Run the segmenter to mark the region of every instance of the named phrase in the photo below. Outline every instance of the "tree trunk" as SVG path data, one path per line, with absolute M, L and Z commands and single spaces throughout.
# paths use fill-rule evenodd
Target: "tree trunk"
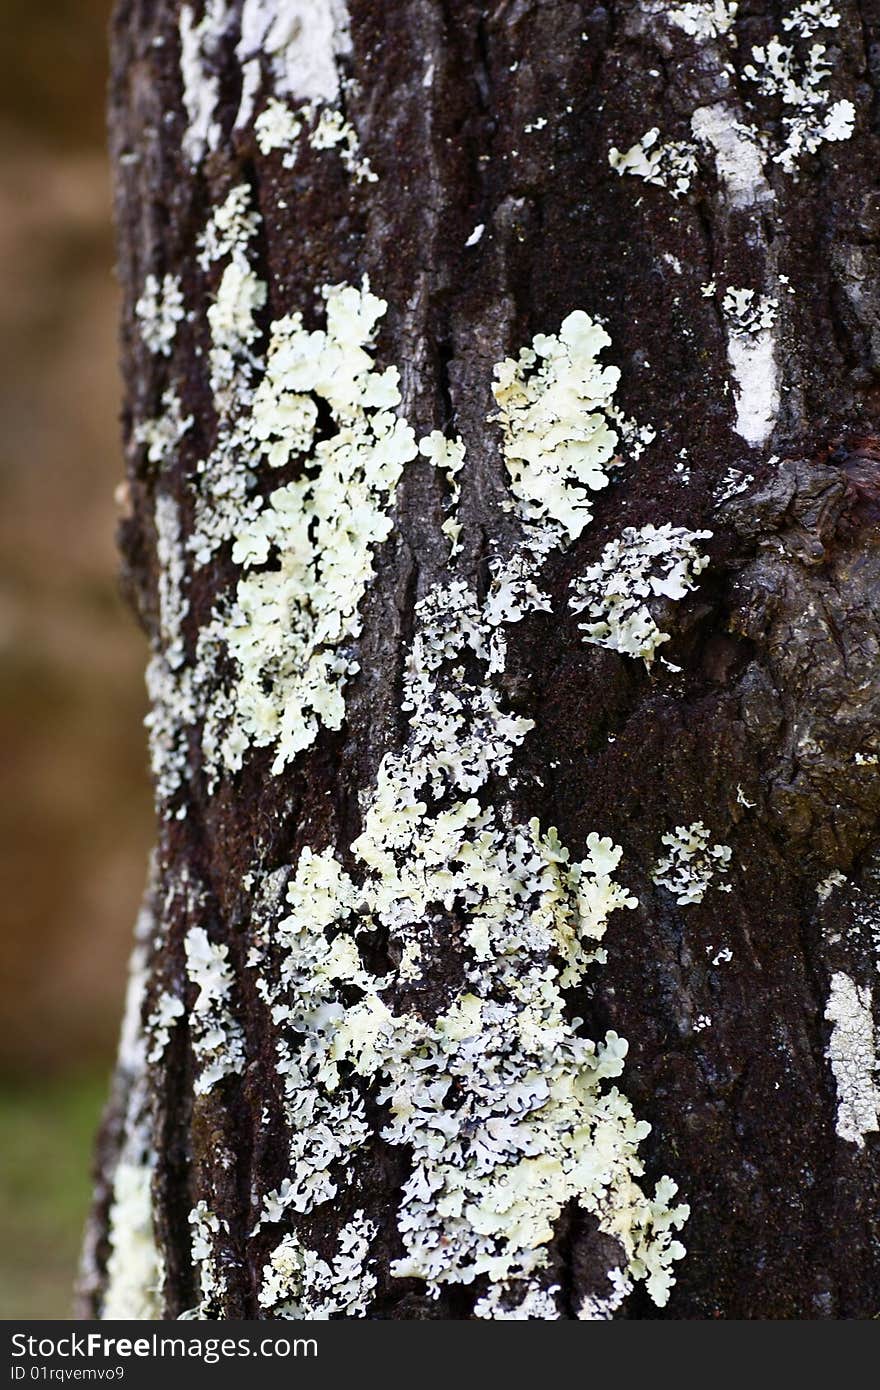
M 86 1316 L 465 1318 L 850 1318 L 877 1314 L 878 1083 L 872 1000 L 880 957 L 880 503 L 877 99 L 880 7 L 874 0 L 795 3 L 547 0 L 119 0 L 113 31 L 111 134 L 117 181 L 129 495 L 121 530 L 125 584 L 149 637 L 158 845 L 139 936 L 118 1076 L 99 1147 L 99 1176 L 81 1283 Z

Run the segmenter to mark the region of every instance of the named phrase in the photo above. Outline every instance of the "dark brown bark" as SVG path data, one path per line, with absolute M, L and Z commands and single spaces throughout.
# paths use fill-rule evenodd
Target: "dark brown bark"
M 846 1318 L 875 1316 L 880 1278 L 878 1135 L 842 1139 L 825 1012 L 835 971 L 876 992 L 880 927 L 880 742 L 880 359 L 877 94 L 880 8 L 873 0 L 838 0 L 839 26 L 820 35 L 833 57 L 833 96 L 855 104 L 855 135 L 802 157 L 796 178 L 766 156 L 771 198 L 734 208 L 705 145 L 685 197 L 610 169 L 608 155 L 658 126 L 664 139 L 691 140 L 691 113 L 716 103 L 782 142 L 784 109 L 742 74 L 752 48 L 778 33 L 790 7 L 744 0 L 735 19 L 732 82 L 706 46 L 631 2 L 352 0 L 345 110 L 378 177 L 359 184 L 317 152 L 304 149 L 292 171 L 257 146 L 252 122 L 233 128 L 241 90 L 236 6 L 215 57 L 222 139 L 193 169 L 180 150 L 184 131 L 176 0 L 120 0 L 114 25 L 111 136 L 116 171 L 131 515 L 121 527 L 126 587 L 154 644 L 160 642 L 154 497 L 170 491 L 189 527 L 196 466 L 214 444 L 205 309 L 217 283 L 196 264 L 195 241 L 230 189 L 246 182 L 262 217 L 255 268 L 269 288 L 262 324 L 301 308 L 316 328 L 315 286 L 369 279 L 388 306 L 375 356 L 402 369 L 402 411 L 420 437 L 438 427 L 467 441 L 462 497 L 463 547 L 451 571 L 485 592 L 490 548 L 513 534 L 498 426 L 490 425 L 492 367 L 581 307 L 608 326 L 625 412 L 656 427 L 656 441 L 595 498 L 595 520 L 543 572 L 553 611 L 529 613 L 512 631 L 503 687 L 511 709 L 535 720 L 504 793 L 518 822 L 536 816 L 578 852 L 594 829 L 624 848 L 618 878 L 640 899 L 637 910 L 614 913 L 605 940 L 609 959 L 571 1003 L 592 1038 L 613 1027 L 631 1046 L 620 1086 L 653 1130 L 642 1148 L 649 1180 L 670 1172 L 691 1209 L 671 1300 L 660 1312 L 638 1285 L 616 1316 L 643 1318 Z M 397 494 L 396 529 L 378 550 L 344 720 L 275 776 L 271 749 L 251 750 L 241 770 L 209 790 L 194 728 L 184 786 L 160 811 L 145 1017 L 164 988 L 194 1000 L 185 978 L 184 936 L 196 925 L 230 949 L 246 1067 L 199 1097 L 187 1017 L 148 1076 L 150 1123 L 158 1156 L 152 1189 L 170 1316 L 198 1302 L 187 1214 L 201 1200 L 229 1226 L 221 1241 L 225 1316 L 257 1316 L 262 1267 L 284 1230 L 298 1228 L 330 1258 L 340 1213 L 317 1211 L 254 1237 L 253 1193 L 279 1186 L 286 1174 L 287 1141 L 275 1067 L 273 1026 L 245 965 L 267 886 L 285 883 L 303 847 L 346 849 L 362 827 L 359 794 L 372 785 L 383 755 L 406 742 L 400 676 L 413 631 L 413 603 L 448 571 L 443 482 L 424 458 L 408 464 Z M 568 586 L 626 526 L 668 523 L 713 533 L 699 587 L 666 614 L 664 655 L 681 670 L 661 670 L 581 640 Z M 371 1137 L 356 1164 L 356 1205 L 378 1224 L 372 1317 L 468 1317 L 485 1284 L 446 1287 L 431 1300 L 420 1281 L 391 1277 L 388 1264 L 402 1254 L 394 1218 L 409 1156 L 378 1138 L 382 1115 L 371 1101 Z M 771 437 L 751 448 L 737 432 L 720 296 L 727 285 L 777 293 L 780 406 Z M 700 820 L 731 850 L 730 891 L 684 906 L 651 879 L 662 832 Z M 614 1264 L 590 1220 L 570 1209 L 559 1224 L 550 1259 L 566 1317 Z M 169 357 L 147 351 L 133 311 L 148 274 L 179 276 L 188 308 Z M 117 1095 L 105 1130 L 85 1310 L 101 1309 L 108 1200 L 125 1107 Z M 239 575 L 227 545 L 188 577 L 187 658 L 218 597 Z M 135 425 L 156 415 L 170 381 L 195 424 L 160 468 L 135 441 Z M 460 965 L 441 941 L 423 1008 L 437 1010 Z M 744 490 L 718 503 L 730 468 L 746 477 Z M 256 110 L 272 90 L 264 71 Z

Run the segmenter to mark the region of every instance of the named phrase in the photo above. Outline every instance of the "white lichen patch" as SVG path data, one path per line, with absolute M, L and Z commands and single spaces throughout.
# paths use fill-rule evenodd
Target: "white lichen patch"
M 228 1224 L 210 1209 L 206 1201 L 202 1199 L 190 1211 L 188 1219 L 191 1230 L 191 1257 L 193 1269 L 197 1277 L 200 1300 L 197 1306 L 179 1315 L 181 1320 L 212 1320 L 220 1317 L 221 1301 L 227 1290 L 227 1282 L 217 1255 L 217 1238 L 228 1233 Z
M 102 1310 L 102 1320 L 151 1320 L 161 1316 L 161 1263 L 158 1256 L 153 1231 L 151 1187 L 153 1168 L 151 1161 L 133 1162 L 122 1159 L 117 1166 L 114 1178 L 113 1197 L 109 1214 L 110 1252 L 107 1265 L 107 1285 Z
M 294 110 L 274 97 L 256 119 L 254 128 L 260 150 L 266 155 L 278 150 L 282 151 L 282 164 L 291 169 L 294 165 L 302 139 L 314 150 L 337 150 L 345 168 L 357 182 L 375 182 L 377 177 L 371 168 L 369 160 L 361 154 L 357 131 L 338 108 L 319 109 L 309 102 Z
M 540 338 L 517 361 L 500 364 L 496 388 L 511 484 L 524 524 L 523 545 L 505 560 L 493 558 L 488 592 L 482 600 L 464 579 L 435 585 L 415 606 L 415 635 L 406 668 L 403 705 L 411 724 L 405 748 L 385 754 L 373 789 L 364 798 L 362 830 L 350 847 L 356 874 L 348 874 L 331 850 L 303 850 L 287 889 L 288 912 L 276 926 L 258 927 L 248 962 L 278 1030 L 277 1065 L 283 1082 L 290 1151 L 289 1175 L 277 1190 L 262 1195 L 258 1228 L 344 1199 L 354 1162 L 370 1133 L 361 1088 L 367 1084 L 388 1115 L 380 1137 L 411 1156 L 397 1221 L 405 1252 L 392 1274 L 422 1280 L 432 1295 L 447 1285 L 489 1280 L 478 1306 L 482 1317 L 556 1317 L 554 1292 L 542 1275 L 557 1221 L 574 1200 L 619 1242 L 628 1280 L 643 1279 L 659 1305 L 668 1297 L 673 1262 L 685 1252 L 673 1235 L 687 1217 L 687 1207 L 672 1204 L 676 1186 L 664 1178 L 652 1198 L 640 1189 L 638 1147 L 647 1130 L 612 1081 L 622 1070 L 627 1044 L 614 1033 L 594 1043 L 568 1015 L 565 992 L 605 957 L 601 942 L 611 912 L 635 903 L 614 878 L 621 850 L 596 834 L 588 835 L 583 859 L 575 861 L 552 828 L 543 834 L 536 820 L 521 822 L 489 799 L 489 786 L 504 778 L 532 723 L 506 711 L 498 681 L 505 668 L 509 628 L 529 613 L 549 608 L 539 577 L 547 553 L 585 525 L 586 478 L 597 479 L 616 442 L 607 418 L 617 374 L 595 363 L 606 336 L 585 315 L 574 314 L 555 338 Z M 311 1309 L 356 1307 L 338 1293 L 339 1268 L 287 1235 L 264 1271 L 263 1304 L 301 1317 Z M 405 1001 L 431 967 L 439 939 L 454 919 L 463 952 L 461 982 L 434 1016 Z M 434 432 L 422 450 L 456 485 L 462 446 Z M 364 964 L 360 944 L 377 932 L 386 944 L 390 973 L 376 977 Z M 287 418 L 302 430 L 299 407 L 293 402 Z M 363 1288 L 355 1271 L 344 1287 Z
M 577 1313 L 578 1320 L 595 1321 L 612 1320 L 615 1314 L 623 1305 L 632 1288 L 632 1281 L 621 1269 L 613 1268 L 608 1272 L 608 1281 L 611 1287 L 609 1293 L 602 1295 L 588 1295 L 583 1298 Z
M 159 1063 L 170 1040 L 172 1028 L 185 1013 L 185 1007 L 182 999 L 164 990 L 159 994 L 146 1026 L 150 1045 L 146 1060 L 151 1064 Z
M 159 464 L 170 464 L 173 460 L 177 445 L 193 425 L 192 415 L 184 416 L 180 398 L 173 387 L 169 387 L 162 395 L 160 416 L 141 422 L 134 428 L 134 441 L 145 448 L 148 461 Z
M 135 313 L 139 323 L 141 338 L 151 352 L 170 357 L 179 324 L 185 316 L 183 297 L 179 278 L 167 273 L 160 282 L 155 275 L 149 274 L 145 279 L 142 293 L 135 306 Z
M 763 170 L 767 153 L 766 140 L 756 128 L 736 119 L 732 111 L 721 102 L 697 108 L 691 119 L 691 129 L 696 140 L 710 148 L 714 155 L 717 177 L 727 200 L 735 209 L 746 208 L 770 200 L 773 195 Z
M 260 1306 L 271 1311 L 274 1318 L 302 1320 L 325 1320 L 335 1316 L 364 1317 L 377 1282 L 369 1261 L 370 1244 L 376 1233 L 375 1226 L 360 1209 L 339 1233 L 337 1253 L 330 1263 L 302 1244 L 294 1234 L 287 1235 L 274 1250 L 264 1270 L 259 1296 Z
M 729 287 L 725 292 L 722 307 L 727 335 L 727 353 L 733 379 L 736 414 L 735 429 L 750 446 L 757 447 L 765 443 L 774 428 L 780 405 L 779 373 L 775 327 L 778 313 L 778 299 L 758 293 L 752 289 Z
M 734 382 L 734 398 L 736 410 L 735 430 L 751 447 L 759 447 L 765 443 L 774 429 L 780 406 L 780 394 L 774 336 L 769 331 L 752 338 L 731 335 L 728 340 L 728 358 Z
M 862 1148 L 865 1144 L 865 1135 L 880 1130 L 880 1088 L 877 1077 L 880 1072 L 872 1010 L 872 990 L 866 986 L 860 987 L 844 972 L 838 971 L 832 975 L 830 991 L 824 1017 L 833 1025 L 827 1053 L 836 1084 L 838 1101 L 836 1132 L 841 1138 Z
M 244 1065 L 244 1052 L 242 1031 L 232 1012 L 232 998 L 234 979 L 227 946 L 211 942 L 203 928 L 193 927 L 184 939 L 187 977 L 199 989 L 190 1014 L 190 1033 L 193 1050 L 198 1066 L 194 1089 L 197 1095 L 206 1094 L 219 1081 L 228 1075 L 242 1072 Z
M 344 167 L 357 182 L 376 182 L 377 176 L 370 166 L 369 159 L 361 154 L 357 132 L 339 109 L 324 108 L 308 140 L 312 148 L 318 150 L 337 149 Z
M 208 458 L 198 465 L 194 520 L 188 544 L 197 565 L 206 565 L 221 546 L 230 542 L 243 522 L 256 514 L 255 489 L 260 457 L 259 444 L 250 437 L 249 424 L 255 389 L 263 364 L 256 347 L 259 331 L 257 316 L 266 299 L 266 287 L 252 268 L 253 244 L 260 222 L 246 184 L 235 187 L 211 216 L 198 242 L 198 262 L 205 272 L 226 261 L 208 312 L 211 341 L 209 352 L 210 383 L 217 422 L 216 440 Z
M 635 903 L 615 879 L 621 850 L 592 833 L 576 861 L 555 833 L 492 802 L 488 789 L 503 780 L 532 722 L 505 710 L 501 687 L 510 625 L 550 606 L 539 577 L 547 553 L 583 531 L 591 492 L 605 485 L 621 434 L 641 448 L 646 440 L 612 403 L 619 373 L 597 362 L 608 335 L 579 311 L 496 371 L 495 393 L 512 498 L 524 526 L 521 548 L 491 561 L 489 587 L 482 599 L 464 579 L 433 586 L 418 603 L 403 695 L 411 729 L 403 750 L 387 752 L 365 803 L 349 876 L 331 850 L 302 852 L 287 888 L 287 914 L 273 930 L 257 929 L 248 963 L 278 1030 L 277 1057 L 289 1134 L 289 1174 L 276 1191 L 260 1194 L 258 1228 L 342 1199 L 370 1131 L 362 1091 L 368 1085 L 387 1116 L 380 1137 L 411 1156 L 397 1221 L 404 1252 L 392 1273 L 422 1280 L 430 1292 L 483 1278 L 482 1316 L 555 1317 L 555 1301 L 544 1272 L 557 1222 L 574 1201 L 620 1244 L 627 1280 L 644 1280 L 658 1305 L 667 1300 L 687 1207 L 671 1203 L 676 1187 L 664 1178 L 652 1197 L 640 1187 L 639 1146 L 648 1129 L 616 1086 L 628 1045 L 613 1032 L 593 1042 L 569 1012 L 566 992 L 605 958 L 601 943 L 611 912 Z M 187 573 L 176 503 L 160 494 L 155 521 L 162 568 L 154 741 L 166 797 L 184 776 L 189 731 L 200 722 L 206 767 L 235 769 L 250 746 L 273 746 L 278 770 L 315 738 L 319 724 L 339 728 L 376 549 L 390 533 L 396 482 L 420 446 L 401 418 L 398 373 L 374 366 L 375 333 L 386 306 L 364 286 L 326 286 L 326 327 L 307 330 L 299 313 L 274 322 L 264 352 L 257 320 L 264 294 L 250 260 L 257 222 L 246 193 L 234 189 L 201 238 L 199 263 L 218 286 L 209 310 L 211 379 L 218 421 L 217 443 L 199 478 L 194 562 L 202 565 L 227 539 L 244 576 L 195 639 L 195 659 L 186 654 Z M 315 1253 L 296 1234 L 284 1237 L 266 1266 L 260 1301 L 279 1316 L 363 1316 L 372 1293 L 368 1226 L 360 1213 L 340 1231 L 337 1256 Z M 188 1013 L 198 1095 L 244 1067 L 243 1039 L 234 1014 L 234 977 L 228 949 L 196 926 L 185 937 L 187 978 L 197 988 Z M 199 1275 L 200 1303 L 188 1316 L 215 1316 L 224 1294 L 219 1249 L 226 1227 L 203 1201 L 193 1211 L 193 1264 Z M 407 1001 L 431 967 L 439 936 L 455 920 L 462 977 L 433 1015 Z M 433 432 L 421 451 L 448 479 L 455 506 L 464 445 Z M 180 1011 L 171 995 L 159 997 L 150 1026 L 151 1049 L 161 1056 Z M 377 978 L 363 963 L 360 940 L 378 931 L 387 942 L 389 975 Z M 254 480 L 281 466 L 292 480 L 263 497 Z M 224 689 L 213 682 L 221 663 L 233 675 Z
M 181 83 L 187 123 L 182 142 L 184 153 L 192 165 L 219 147 L 223 134 L 219 118 L 220 80 L 224 44 L 231 44 L 238 19 L 238 41 L 234 50 L 242 76 L 241 98 L 234 124 L 239 129 L 251 120 L 258 91 L 264 79 L 276 98 L 329 103 L 338 101 L 341 85 L 339 60 L 352 51 L 345 0 L 243 0 L 239 20 L 236 6 L 229 0 L 205 0 L 201 18 L 197 22 L 192 4 L 181 6 L 179 25 Z
M 782 30 L 798 33 L 802 38 L 809 38 L 821 29 L 836 29 L 840 24 L 840 16 L 834 8 L 834 0 L 805 0 L 782 19 Z
M 825 903 L 831 896 L 836 888 L 841 887 L 846 884 L 847 880 L 845 875 L 840 870 L 834 870 L 821 882 L 817 885 L 816 893 L 819 904 Z
M 724 475 L 714 495 L 716 505 L 721 506 L 733 498 L 746 492 L 755 480 L 754 475 L 747 473 L 741 469 L 731 466 Z
M 492 419 L 502 425 L 504 457 L 519 516 L 526 522 L 552 523 L 558 533 L 575 540 L 591 519 L 590 493 L 608 486 L 608 470 L 620 462 L 615 454 L 620 440 L 621 418 L 612 400 L 621 374 L 615 366 L 603 366 L 597 358 L 611 341 L 604 328 L 579 309 L 566 316 L 557 335 L 536 334 L 530 347 L 521 349 L 517 359 L 507 359 L 496 366 L 492 391 L 499 409 Z
M 159 575 L 159 624 L 146 674 L 147 687 L 150 699 L 150 711 L 145 721 L 149 732 L 150 761 L 157 801 L 165 809 L 184 780 L 188 757 L 187 729 L 196 716 L 192 671 L 186 662 L 183 624 L 190 607 L 186 592 L 186 559 L 176 501 L 168 494 L 158 493 L 155 503 L 156 552 Z
M 200 234 L 197 243 L 198 263 L 203 270 L 207 270 L 218 261 L 237 252 L 246 252 L 249 243 L 256 234 L 260 224 L 259 214 L 252 208 L 252 194 L 247 184 L 241 184 L 232 189 L 221 204 L 212 211 L 204 231 Z
M 631 175 L 668 190 L 676 200 L 687 193 L 698 170 L 696 147 L 688 141 L 661 141 L 659 128 L 653 127 L 625 152 L 613 147 L 609 150 L 608 159 L 610 166 L 620 175 Z
M 670 23 L 684 31 L 687 35 L 702 40 L 712 40 L 727 35 L 733 27 L 738 7 L 736 0 L 688 0 L 688 2 L 672 8 L 668 11 L 667 17 Z
M 236 52 L 242 73 L 242 94 L 236 125 L 240 127 L 249 123 L 262 74 L 268 75 L 275 97 L 330 103 L 338 101 L 341 85 L 339 60 L 351 52 L 351 40 L 346 0 L 244 0 L 241 17 L 241 36 Z
M 577 614 L 586 611 L 590 620 L 579 625 L 585 641 L 634 657 L 641 657 L 648 667 L 653 662 L 656 650 L 670 636 L 659 628 L 651 607 L 652 601 L 678 601 L 695 588 L 697 578 L 710 561 L 700 553 L 695 542 L 711 538 L 711 531 L 693 532 L 667 524 L 658 527 L 626 528 L 620 537 L 606 545 L 598 562 L 591 565 L 573 583 L 569 605 Z
M 755 337 L 771 330 L 775 325 L 778 314 L 779 302 L 777 298 L 765 295 L 759 295 L 754 289 L 729 287 L 723 297 L 722 308 L 729 333 L 737 337 Z
M 205 0 L 202 16 L 197 22 L 193 6 L 186 3 L 181 6 L 179 22 L 180 68 L 183 102 L 187 117 L 187 127 L 183 135 L 182 146 L 184 154 L 192 165 L 196 165 L 206 152 L 217 149 L 222 134 L 217 115 L 220 94 L 219 57 L 224 37 L 232 24 L 233 14 L 228 0 Z
M 474 1317 L 483 1320 L 559 1320 L 560 1314 L 556 1296 L 559 1292 L 559 1285 L 554 1285 L 546 1289 L 538 1287 L 528 1290 L 519 1302 L 503 1299 L 501 1288 L 497 1285 L 492 1285 L 487 1295 L 476 1301 L 474 1308 Z
M 271 323 L 267 342 L 259 320 L 267 290 L 252 266 L 259 221 L 247 187 L 234 188 L 213 214 L 198 242 L 198 264 L 217 284 L 207 312 L 211 338 L 208 360 L 216 419 L 216 439 L 208 457 L 197 466 L 193 522 L 187 545 L 196 567 L 206 566 L 223 545 L 245 573 L 234 590 L 220 593 L 211 619 L 195 636 L 195 654 L 184 664 L 159 651 L 151 667 L 153 768 L 163 801 L 168 802 L 185 774 L 190 742 L 200 726 L 203 760 L 212 786 L 222 774 L 238 770 L 250 748 L 274 746 L 276 773 L 313 742 L 320 727 L 341 728 L 346 683 L 358 667 L 355 644 L 362 628 L 359 605 L 373 577 L 373 553 L 391 532 L 396 487 L 405 465 L 418 455 L 414 431 L 396 414 L 401 400 L 397 368 L 376 368 L 372 348 L 386 304 L 363 287 L 325 286 L 326 329 L 307 330 L 299 313 Z M 455 508 L 464 446 L 452 439 L 441 450 Z M 297 479 L 261 497 L 259 487 L 269 469 L 296 467 Z M 456 548 L 459 526 L 454 514 L 443 526 Z M 217 680 L 218 669 L 232 662 L 233 680 Z
M 465 462 L 465 447 L 460 438 L 447 439 L 441 431 L 436 430 L 419 441 L 419 453 L 430 461 L 439 472 L 445 475 L 449 488 L 449 502 L 452 513 L 444 522 L 441 529 L 451 540 L 451 557 L 458 553 L 461 527 L 457 514 L 461 493 L 459 475 Z
M 767 44 L 752 47 L 752 61 L 743 68 L 743 75 L 754 83 L 761 94 L 778 100 L 783 108 L 782 124 L 785 134 L 784 144 L 772 156 L 786 173 L 795 173 L 802 155 L 815 153 L 824 143 L 848 140 L 854 131 L 855 109 L 850 100 L 833 101 L 827 85 L 831 70 L 826 44 L 814 42 L 800 52 L 794 44 L 784 43 L 775 35 Z M 820 7 L 816 7 L 813 16 L 806 16 L 802 5 L 788 16 L 789 22 L 783 26 L 802 36 L 812 35 L 819 27 L 831 27 L 827 18 L 818 23 Z
M 732 852 L 730 847 L 719 843 L 711 844 L 709 831 L 701 820 L 687 826 L 681 825 L 660 837 L 668 852 L 656 862 L 652 876 L 654 883 L 668 889 L 680 906 L 700 903 L 711 886 L 723 892 L 731 892 L 731 884 L 716 882 L 717 878 L 727 874 Z
M 112 1195 L 107 1224 L 108 1254 L 100 1318 L 104 1320 L 152 1320 L 162 1316 L 163 1259 L 155 1239 L 151 1189 L 155 1159 L 147 1084 L 147 1036 L 141 1022 L 146 990 L 146 960 L 157 926 L 151 904 L 156 877 L 154 864 L 143 908 L 138 915 L 119 1050 L 119 1074 L 127 1093 L 122 1129 L 122 1145 L 112 1178 Z
M 303 108 L 293 109 L 285 102 L 273 97 L 267 103 L 254 122 L 254 131 L 259 149 L 265 156 L 277 151 L 282 151 L 284 156 L 282 162 L 287 167 L 293 167 L 304 126 Z

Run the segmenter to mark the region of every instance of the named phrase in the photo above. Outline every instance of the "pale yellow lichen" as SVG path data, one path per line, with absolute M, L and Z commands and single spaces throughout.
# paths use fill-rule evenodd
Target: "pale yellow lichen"
M 591 519 L 590 493 L 608 486 L 608 470 L 618 461 L 615 457 L 620 438 L 611 409 L 620 374 L 616 366 L 602 366 L 597 357 L 612 341 L 604 329 L 580 309 L 566 316 L 558 335 L 536 335 L 530 348 L 522 348 L 517 359 L 507 359 L 496 367 L 493 394 L 500 410 L 492 418 L 502 425 L 503 449 L 512 491 L 524 521 L 554 521 L 570 539 L 576 539 Z

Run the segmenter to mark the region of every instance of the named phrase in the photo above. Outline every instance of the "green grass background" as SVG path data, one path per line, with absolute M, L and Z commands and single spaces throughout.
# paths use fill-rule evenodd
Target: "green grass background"
M 99 1074 L 76 1074 L 26 1086 L 0 1083 L 0 1315 L 5 1319 L 30 1318 L 70 1318 L 72 1291 L 90 1190 L 91 1153 L 96 1126 L 107 1093 L 108 1077 L 103 1071 Z

